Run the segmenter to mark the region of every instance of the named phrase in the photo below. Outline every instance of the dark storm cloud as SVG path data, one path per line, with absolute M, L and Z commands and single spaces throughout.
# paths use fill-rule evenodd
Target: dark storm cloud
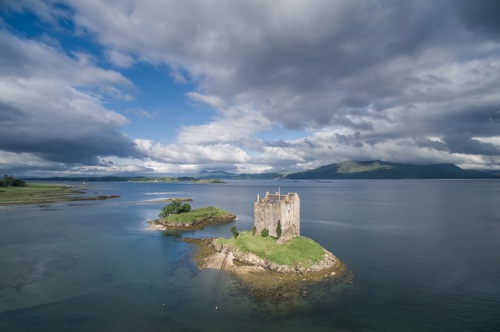
M 480 155 L 493 156 L 500 155 L 500 149 L 499 147 L 489 143 L 485 143 L 472 138 L 466 134 L 460 134 L 456 134 L 450 135 L 444 137 L 443 140 L 446 144 L 449 150 L 453 153 L 475 154 Z
M 0 77 L 0 151 L 12 152 L 18 154 L 28 153 L 45 160 L 57 163 L 95 165 L 99 164 L 99 156 L 135 157 L 140 159 L 144 155 L 138 151 L 131 139 L 115 130 L 128 122 L 124 117 L 103 107 L 102 100 L 105 95 L 121 95 L 117 88 L 130 86 L 130 82 L 119 73 L 99 68 L 93 65 L 86 55 L 81 54 L 73 58 L 58 49 L 40 42 L 19 38 L 0 29 L 0 41 L 2 48 L 0 55 L 0 69 L 2 73 Z
M 471 29 L 480 34 L 486 33 L 496 38 L 500 32 L 500 21 L 499 17 L 500 9 L 500 2 L 497 0 L 481 0 L 477 1 L 463 0 L 452 0 L 451 5 L 455 8 L 459 15 L 461 20 Z
M 1 100 L 0 101 L 0 123 L 3 128 L 14 126 L 18 122 L 26 119 L 26 115 L 24 114 L 22 110 L 15 106 Z
M 421 147 L 424 147 L 440 151 L 451 151 L 452 153 L 469 154 L 491 156 L 496 156 L 500 154 L 500 148 L 494 144 L 482 142 L 472 137 L 466 133 L 455 133 L 444 136 L 440 141 L 434 141 L 427 139 L 423 139 L 419 138 L 415 139 L 416 144 Z
M 57 118 L 45 124 L 40 128 L 36 127 L 41 123 L 29 116 L 30 112 L 4 102 L 0 101 L 0 146 L 0 150 L 18 153 L 31 153 L 49 161 L 68 163 L 78 163 L 88 165 L 96 165 L 99 161 L 98 156 L 140 157 L 144 156 L 136 150 L 135 145 L 129 138 L 114 130 L 105 130 L 85 131 L 84 134 L 74 136 L 64 133 L 53 135 L 59 130 L 56 126 L 63 125 L 72 127 L 85 126 L 89 123 L 73 124 L 75 123 L 62 124 Z
M 278 16 L 277 28 L 262 16 L 258 24 L 247 29 L 256 29 L 260 38 L 234 51 L 240 60 L 235 63 L 235 81 L 230 83 L 219 79 L 206 85 L 209 91 L 221 95 L 257 95 L 265 102 L 264 107 L 275 121 L 281 121 L 293 128 L 311 124 L 319 125 L 334 122 L 332 115 L 347 107 L 364 107 L 383 98 L 401 94 L 400 78 L 384 72 L 392 59 L 417 56 L 437 42 L 442 42 L 450 31 L 442 31 L 449 22 L 443 21 L 441 5 L 429 6 L 427 2 L 368 2 L 346 2 L 339 5 L 325 5 L 303 13 L 304 17 L 292 17 L 289 22 Z M 240 36 L 225 35 L 229 43 Z M 288 23 L 292 29 L 286 29 Z
M 73 139 L 69 138 L 47 138 L 42 135 L 33 135 L 26 132 L 25 128 L 19 128 L 16 130 L 4 130 L 0 135 L 0 149 L 6 151 L 17 153 L 30 153 L 48 161 L 59 162 L 70 164 L 95 165 L 99 165 L 99 160 L 98 156 L 109 156 L 142 158 L 144 155 L 138 152 L 132 142 L 122 134 L 113 131 L 107 132 L 102 131 L 88 136 Z
M 450 115 L 450 111 L 444 108 L 439 110 L 439 106 L 436 106 L 435 113 L 415 121 L 420 124 L 414 124 L 417 128 L 421 126 L 426 128 L 421 129 L 422 132 L 427 131 L 426 134 L 438 134 L 439 136 L 460 135 L 466 134 L 472 137 L 490 137 L 499 135 L 500 121 L 500 105 L 488 105 L 488 103 L 479 100 L 465 101 L 463 103 L 459 100 L 457 104 L 453 104 L 453 111 Z
M 341 144 L 347 146 L 358 147 L 358 148 L 363 146 L 363 142 L 360 138 L 359 132 L 357 132 L 353 135 L 346 135 L 336 134 L 336 140 Z M 365 141 L 372 146 L 374 142 L 370 142 L 370 140 Z

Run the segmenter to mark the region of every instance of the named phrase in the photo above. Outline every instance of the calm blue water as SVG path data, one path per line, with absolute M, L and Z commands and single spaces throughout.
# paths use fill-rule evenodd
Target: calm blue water
M 218 185 L 114 183 L 91 183 L 87 189 L 90 194 L 119 194 L 121 198 L 106 201 L 53 204 L 47 207 L 31 206 L 0 206 L 0 331 L 235 331 L 364 331 L 500 331 L 500 181 L 403 181 L 351 181 L 322 182 L 304 181 L 236 181 Z M 297 191 L 301 198 L 302 234 L 315 240 L 338 256 L 354 273 L 354 283 L 332 282 L 309 286 L 307 298 L 274 305 L 260 303 L 230 275 L 224 275 L 216 289 L 217 271 L 199 271 L 191 260 L 192 245 L 179 241 L 179 237 L 229 237 L 231 225 L 241 230 L 250 229 L 253 222 L 253 201 L 257 194 L 277 191 L 279 185 L 282 192 Z M 190 197 L 194 208 L 213 204 L 234 212 L 238 217 L 237 222 L 182 234 L 146 231 L 146 221 L 155 219 L 164 203 L 150 203 L 146 201 L 168 197 Z

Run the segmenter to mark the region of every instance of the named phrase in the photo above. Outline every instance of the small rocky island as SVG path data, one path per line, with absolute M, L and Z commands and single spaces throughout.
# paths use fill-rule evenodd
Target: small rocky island
M 272 289 L 295 289 L 307 281 L 314 281 L 344 277 L 348 271 L 344 264 L 330 252 L 314 241 L 306 237 L 300 236 L 300 199 L 297 193 L 289 193 L 285 195 L 268 193 L 261 199 L 258 195 L 254 205 L 254 225 L 252 231 L 238 232 L 234 226 L 231 230 L 234 235 L 229 239 L 221 238 L 189 241 L 200 245 L 197 259 L 200 268 L 225 269 L 235 274 L 255 291 L 265 293 Z
M 220 224 L 230 222 L 236 219 L 235 215 L 229 212 L 219 208 L 211 206 L 191 210 L 191 207 L 189 203 L 182 203 L 190 200 L 182 199 L 173 199 L 170 204 L 169 204 L 164 207 L 159 215 L 159 219 L 153 220 L 148 223 L 155 229 L 176 230 L 181 231 L 198 230 L 210 225 Z

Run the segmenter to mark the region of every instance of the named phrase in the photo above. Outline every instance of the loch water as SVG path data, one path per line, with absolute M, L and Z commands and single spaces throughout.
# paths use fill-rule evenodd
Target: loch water
M 99 182 L 81 185 L 89 195 L 120 195 L 120 198 L 102 201 L 69 202 L 46 205 L 22 205 L 0 206 L 0 331 L 305 331 L 500 331 L 500 180 L 336 180 L 332 181 L 230 181 L 220 184 Z M 301 234 L 315 240 L 342 260 L 352 272 L 353 279 L 306 285 L 304 295 L 280 303 L 269 303 L 257 298 L 231 275 L 212 270 L 198 270 L 192 259 L 193 245 L 179 240 L 184 237 L 229 237 L 232 225 L 240 230 L 251 229 L 253 221 L 253 202 L 257 194 L 279 191 L 299 193 L 301 200 Z M 146 222 L 155 218 L 164 204 L 150 201 L 170 197 L 189 197 L 193 208 L 212 205 L 226 209 L 239 216 L 236 222 L 187 233 L 148 231 Z

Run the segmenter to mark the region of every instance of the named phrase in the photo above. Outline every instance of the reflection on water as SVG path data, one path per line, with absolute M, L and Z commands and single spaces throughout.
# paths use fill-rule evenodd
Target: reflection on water
M 226 184 L 210 185 L 143 183 L 92 183 L 88 189 L 101 195 L 116 194 L 121 198 L 106 201 L 52 204 L 48 206 L 9 206 L 0 208 L 0 331 L 166 331 L 295 330 L 336 331 L 367 330 L 373 331 L 402 330 L 406 331 L 439 330 L 496 330 L 500 324 L 500 267 L 498 260 L 500 245 L 500 181 L 333 181 L 323 182 L 301 181 L 230 181 Z M 283 293 L 283 301 L 272 303 L 262 301 L 230 274 L 219 276 L 218 271 L 197 269 L 192 261 L 193 245 L 178 240 L 183 237 L 229 237 L 231 225 L 241 230 L 252 228 L 253 202 L 257 194 L 276 191 L 279 185 L 282 191 L 297 191 L 301 198 L 302 234 L 312 238 L 339 257 L 354 273 L 354 283 L 332 282 L 307 285 L 292 296 Z M 192 208 L 215 205 L 233 212 L 239 217 L 234 224 L 218 225 L 194 232 L 148 232 L 146 221 L 155 219 L 164 203 L 132 204 L 158 196 L 180 195 L 193 199 Z

